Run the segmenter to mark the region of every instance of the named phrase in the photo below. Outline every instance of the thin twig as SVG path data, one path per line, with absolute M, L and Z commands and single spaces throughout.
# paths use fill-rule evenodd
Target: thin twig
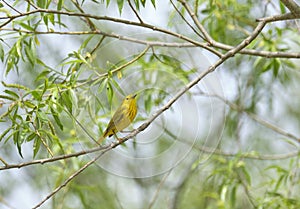
M 193 143 L 189 141 L 179 138 L 176 136 L 170 131 L 164 127 L 164 132 L 175 140 L 190 146 L 194 149 L 199 151 L 205 153 L 213 155 L 217 155 L 225 157 L 234 157 L 238 156 L 241 158 L 252 160 L 279 160 L 291 158 L 298 156 L 300 154 L 300 150 L 295 151 L 282 154 L 259 154 L 258 152 L 252 151 L 243 153 L 239 152 L 227 152 L 217 148 L 217 146 L 215 147 L 211 147 L 196 145 Z
M 215 94 L 208 94 L 202 93 L 202 95 L 204 95 L 214 97 L 222 101 L 230 107 L 230 108 L 239 112 L 242 112 L 248 115 L 251 119 L 268 128 L 279 134 L 292 139 L 299 143 L 300 143 L 300 137 L 298 137 L 290 133 L 271 123 L 263 119 L 257 115 L 240 108 L 239 106 L 220 96 Z
M 194 22 L 195 24 L 204 36 L 206 41 L 210 44 L 214 44 L 212 43 L 215 42 L 203 26 L 199 21 L 196 15 L 192 9 L 190 7 L 188 3 L 184 0 L 178 0 L 178 2 L 180 2 L 187 11 L 190 16 Z
M 20 12 L 12 6 L 9 4 L 4 0 L 1 1 L 4 2 L 8 7 L 16 12 L 21 15 L 23 13 Z
M 137 43 L 154 46 L 154 45 L 170 47 L 196 47 L 198 46 L 207 50 L 220 57 L 222 54 L 216 50 L 211 47 L 207 44 L 201 43 L 177 33 L 161 28 L 148 24 L 144 24 L 127 20 L 104 16 L 99 16 L 79 13 L 60 11 L 43 9 L 39 9 L 27 12 L 21 15 L 17 15 L 8 17 L 0 17 L 0 19 L 9 19 L 0 26 L 1 31 L 4 25 L 6 25 L 15 19 L 24 16 L 40 12 L 58 14 L 70 16 L 84 17 L 88 17 L 94 19 L 111 21 L 119 23 L 147 28 L 167 34 L 189 42 L 191 44 L 168 44 L 156 42 L 149 42 L 124 36 L 119 35 L 114 33 L 107 33 L 100 31 L 96 31 L 70 32 L 72 33 L 64 32 L 50 32 L 52 31 L 44 32 L 40 32 L 26 31 L 27 33 L 40 34 L 57 34 L 74 35 L 95 34 L 99 34 L 123 40 L 131 41 Z M 254 50 L 250 49 L 241 49 L 238 53 L 264 57 L 271 58 L 300 58 L 300 53 L 277 52 L 261 51 Z M 277 15 L 265 18 L 257 19 L 257 21 L 266 22 L 264 23 L 279 21 L 295 19 L 294 15 L 290 13 L 282 15 Z M 231 50 L 235 47 L 217 42 L 213 42 L 209 44 L 211 44 L 215 47 L 220 49 L 227 50 Z
M 71 31 L 67 32 L 53 31 L 31 31 L 19 29 L 13 28 L 15 29 L 3 28 L 0 31 L 14 31 L 22 33 L 32 34 L 49 35 L 53 34 L 62 35 L 87 35 L 96 34 L 101 35 L 112 38 L 115 38 L 119 40 L 127 41 L 139 44 L 152 46 L 167 47 L 185 48 L 196 47 L 200 47 L 212 52 L 221 56 L 222 54 L 216 50 L 210 47 L 206 44 L 200 43 L 197 45 L 191 43 L 171 42 L 148 41 L 120 35 L 115 33 L 108 33 L 101 31 Z M 300 52 L 283 52 L 277 51 L 279 52 L 265 51 L 260 51 L 252 49 L 243 49 L 237 53 L 270 58 L 300 58 Z M 222 43 L 214 42 L 214 47 L 225 50 L 230 50 L 235 47 L 228 45 Z M 263 21 L 263 19 L 258 19 L 258 21 Z
M 176 11 L 184 21 L 194 32 L 195 33 L 201 38 L 202 38 L 202 39 L 207 41 L 195 28 L 191 25 L 181 13 L 176 6 L 173 1 L 174 0 L 170 0 L 170 1 L 172 5 Z
M 31 11 L 24 13 L 21 15 L 10 16 L 8 20 L 9 21 L 4 22 L 0 27 L 1 28 L 8 24 L 13 20 L 20 17 L 29 15 L 37 13 L 48 13 L 64 15 L 78 17 L 85 17 L 94 19 L 99 20 L 103 20 L 115 22 L 124 24 L 146 28 L 156 31 L 164 33 L 186 41 L 191 43 L 197 46 L 199 46 L 208 50 L 215 54 L 216 56 L 220 57 L 221 55 L 219 52 L 210 47 L 205 44 L 199 42 L 187 37 L 172 31 L 164 29 L 164 28 L 157 27 L 150 24 L 142 23 L 128 20 L 111 17 L 105 16 L 100 16 L 82 13 L 69 12 L 53 10 L 43 9 L 39 8 L 39 9 Z M 8 19 L 5 17 L 0 17 L 0 19 Z M 110 34 L 113 35 L 113 33 Z
M 86 23 L 89 27 L 91 31 L 92 31 L 96 30 L 96 26 L 95 25 L 90 19 L 90 18 L 87 17 L 85 18 L 84 19 Z M 85 14 L 84 10 L 82 8 L 77 1 L 73 0 L 71 0 L 72 2 L 76 7 L 82 14 Z
M 252 42 L 258 35 L 264 27 L 267 24 L 264 21 L 259 23 L 255 29 L 252 34 L 245 39 L 238 45 L 233 49 L 229 51 L 206 70 L 201 73 L 193 80 L 189 83 L 182 89 L 163 106 L 157 111 L 146 121 L 136 129 L 126 136 L 122 138 L 117 142 L 119 143 L 115 143 L 112 147 L 113 148 L 133 137 L 137 135 L 140 132 L 144 130 L 158 117 L 164 112 L 170 108 L 178 99 L 193 87 L 206 76 L 211 73 L 215 71 L 217 67 L 224 63 L 226 60 L 233 56 Z
M 158 197 L 158 195 L 163 185 L 167 178 L 171 173 L 173 169 L 170 169 L 164 176 L 161 180 L 153 196 L 147 209 L 151 209 Z
M 6 167 L 9 165 L 5 160 L 0 157 L 0 160 L 5 166 Z
M 102 152 L 96 157 L 72 175 L 62 184 L 58 187 L 39 203 L 33 209 L 40 207 L 40 206 L 64 187 L 83 171 L 91 165 L 105 153 L 114 148 L 118 146 L 131 138 L 135 136 L 140 132 L 144 130 L 159 116 L 173 105 L 177 100 L 194 86 L 200 81 L 207 75 L 215 71 L 216 68 L 223 63 L 228 59 L 233 56 L 237 53 L 242 49 L 251 43 L 251 41 L 255 39 L 264 27 L 267 22 L 260 22 L 255 29 L 252 34 L 245 39 L 238 45 L 234 49 L 229 51 L 217 61 L 195 79 L 189 83 L 186 87 L 181 90 L 162 107 L 155 113 L 150 118 L 131 133 L 124 137 L 120 139 L 116 143 L 112 143 L 110 147 Z
M 257 160 L 277 160 L 286 159 L 298 156 L 300 153 L 300 151 L 291 152 L 284 154 L 261 154 L 252 152 L 246 153 L 234 153 L 226 152 L 216 148 L 214 148 L 203 146 L 193 146 L 193 149 L 195 149 L 205 153 L 216 155 L 220 155 L 226 157 L 234 157 L 238 155 L 242 158 Z M 79 151 L 74 153 L 61 155 L 48 158 L 40 159 L 26 162 L 17 164 L 10 164 L 6 162 L 5 163 L 1 160 L 5 165 L 6 166 L 0 166 L 0 171 L 2 170 L 6 170 L 25 167 L 38 164 L 43 165 L 49 163 L 67 159 L 77 157 L 91 153 L 97 152 L 103 150 L 101 151 L 108 149 L 112 146 L 110 143 L 109 145 L 96 147 L 91 149 Z M 179 141 L 186 144 L 191 145 L 189 141 L 181 140 L 179 138 Z M 168 130 L 166 130 L 166 133 L 168 133 Z
M 0 171 L 3 170 L 5 170 L 25 167 L 33 165 L 40 164 L 42 165 L 47 163 L 54 162 L 61 160 L 67 159 L 69 158 L 78 157 L 82 155 L 86 155 L 87 154 L 105 150 L 109 148 L 112 145 L 107 145 L 105 146 L 101 146 L 94 148 L 77 152 L 74 153 L 61 155 L 48 158 L 40 159 L 22 163 L 18 164 L 12 164 L 6 163 L 6 165 L 0 167 Z
M 107 152 L 105 150 L 102 152 L 90 161 L 87 163 L 77 171 L 74 173 L 59 186 L 57 187 L 49 194 L 40 202 L 31 209 L 34 209 L 39 208 L 41 206 L 49 199 L 52 197 L 64 187 L 68 184 L 77 176 L 81 173 L 96 161 L 104 154 Z
M 147 46 L 143 51 L 131 60 L 120 66 L 116 68 L 109 73 L 114 74 L 120 71 L 126 67 L 132 64 L 142 57 L 142 55 L 143 57 L 148 50 L 149 50 L 150 46 Z M 80 86 L 85 85 L 89 83 L 95 82 L 95 81 L 100 79 L 101 78 L 108 76 L 108 73 L 105 73 L 101 74 L 94 78 L 90 80 L 88 80 L 79 84 L 74 87 L 77 88 Z
M 254 199 L 250 193 L 249 188 L 248 190 L 248 185 L 247 185 L 242 177 L 242 175 L 241 177 L 239 173 L 237 170 L 237 175 L 240 182 L 243 187 L 244 190 L 246 195 L 247 195 L 248 199 L 250 203 L 253 207 L 254 208 L 256 209 L 257 207 L 253 199 Z
M 129 5 L 131 9 L 134 13 L 140 22 L 141 23 L 143 24 L 144 23 L 136 10 L 133 6 L 130 0 L 127 0 Z

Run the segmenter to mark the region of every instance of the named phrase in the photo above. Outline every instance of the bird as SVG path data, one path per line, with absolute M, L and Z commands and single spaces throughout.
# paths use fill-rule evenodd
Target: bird
M 99 138 L 98 143 L 101 144 L 106 137 L 110 137 L 114 135 L 119 141 L 121 140 L 117 137 L 116 133 L 121 131 L 130 125 L 133 121 L 137 113 L 137 109 L 136 98 L 137 94 L 130 94 L 125 97 L 121 104 L 117 109 L 113 116 L 109 122 L 102 136 Z

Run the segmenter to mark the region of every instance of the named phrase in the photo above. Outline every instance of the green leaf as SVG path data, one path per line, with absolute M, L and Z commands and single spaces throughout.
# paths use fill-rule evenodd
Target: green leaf
M 105 78 L 101 83 L 99 86 L 98 91 L 99 93 L 103 93 L 102 92 L 107 85 L 108 79 L 109 78 Z
M 110 3 L 110 0 L 106 0 L 106 7 L 108 7 Z
M 139 6 L 139 0 L 134 0 L 135 6 L 136 4 L 136 8 L 139 12 L 140 7 Z
M 231 190 L 230 196 L 231 208 L 237 208 L 235 207 L 236 203 L 236 193 L 237 187 L 235 184 Z
M 277 58 L 276 57 L 273 61 L 273 73 L 274 77 L 277 77 L 278 75 L 279 70 L 281 65 L 281 61 Z
M 20 135 L 20 131 L 18 130 L 19 131 L 15 131 L 13 134 L 13 141 L 17 144 L 17 148 L 20 156 L 23 158 L 21 146 L 22 143 L 19 137 Z
M 36 113 L 38 118 L 43 122 L 46 123 L 48 122 L 48 118 L 46 114 L 45 113 L 41 111 L 37 111 Z
M 15 99 L 19 99 L 19 95 L 16 93 L 10 90 L 7 89 L 3 91 L 5 92 L 5 93 L 10 95 L 11 96 L 17 98 Z
M 37 0 L 37 6 L 42 8 L 46 8 L 46 6 L 47 0 Z
M 112 86 L 110 82 L 108 82 L 106 88 L 106 92 L 107 98 L 110 104 L 112 103 L 112 101 L 114 93 Z
M 44 70 L 36 77 L 35 81 L 42 80 L 44 80 L 51 71 L 47 69 L 45 70 Z
M 48 29 L 48 18 L 49 20 L 48 15 L 44 15 L 43 18 L 43 20 L 45 24 L 47 27 Z
M 57 112 L 51 107 L 51 109 L 50 107 L 51 113 L 56 123 L 63 132 L 63 128 L 64 128 L 62 123 Z
M 9 88 L 15 88 L 19 90 L 20 89 L 22 89 L 27 91 L 31 90 L 29 88 L 19 84 L 8 84 L 3 81 L 0 83 L 4 84 L 2 85 Z
M 19 25 L 24 28 L 30 31 L 35 31 L 35 29 L 31 27 L 31 26 L 26 24 L 22 22 L 20 22 Z
M 28 59 L 32 66 L 36 63 L 37 56 L 35 42 L 34 38 L 31 38 L 29 42 L 29 44 L 26 44 L 25 51 L 25 53 Z
M 273 191 L 274 192 L 278 191 L 279 188 L 282 182 L 286 176 L 287 175 L 282 175 L 277 179 L 276 184 Z
M 50 133 L 47 135 L 52 138 L 55 144 L 59 146 L 62 152 L 64 153 L 64 149 L 61 143 L 61 142 L 57 136 Z
M 286 10 L 284 5 L 281 1 L 279 2 L 280 4 L 279 3 L 280 7 L 281 14 L 285 14 L 286 12 Z
M 37 135 L 34 131 L 33 133 L 31 133 L 28 137 L 27 135 L 26 141 L 28 142 L 33 140 Z
M 155 0 L 151 0 L 151 2 L 154 7 L 155 9 L 156 7 Z
M 41 140 L 40 138 L 36 138 L 34 141 L 33 148 L 33 157 L 35 158 L 40 148 Z
M 245 166 L 241 166 L 240 169 L 242 170 L 244 179 L 245 179 L 248 184 L 251 185 L 251 176 L 247 170 Z
M 17 41 L 15 45 L 16 51 L 15 55 L 18 57 L 22 57 L 22 52 L 21 54 L 23 43 L 23 37 L 21 36 Z
M 5 136 L 5 135 L 9 133 L 12 128 L 10 127 L 8 128 L 4 131 L 1 133 L 0 137 L 0 141 L 2 141 L 2 140 Z
M 3 63 L 4 60 L 4 56 L 5 54 L 2 44 L 0 44 L 0 58 Z
M 13 102 L 9 107 L 8 110 L 1 115 L 0 118 L 1 119 L 7 116 L 14 110 L 17 108 L 18 108 L 18 103 L 17 102 Z
M 122 12 L 123 7 L 124 3 L 124 0 L 117 0 L 117 3 L 120 15 Z
M 86 49 L 87 45 L 95 35 L 91 35 L 87 38 L 86 38 L 80 47 L 80 50 L 85 49 Z
M 64 0 L 59 0 L 57 4 L 57 9 L 58 11 L 62 9 L 62 7 L 64 4 Z
M 40 101 L 41 101 L 42 97 L 41 93 L 37 90 L 33 90 L 35 91 L 31 91 L 31 95 L 33 96 L 35 100 Z
M 146 99 L 144 101 L 145 110 L 148 114 L 151 110 L 152 106 L 153 103 L 152 102 L 151 96 L 149 93 L 146 97 Z
M 61 96 L 58 101 L 59 101 L 59 103 L 63 106 L 67 107 L 68 110 L 71 114 L 72 112 L 72 110 L 73 108 L 71 96 L 69 91 L 67 91 L 62 93 L 61 92 Z
M 109 79 L 109 81 L 112 85 L 113 86 L 117 89 L 117 91 L 123 94 L 124 95 L 125 94 L 123 90 L 117 82 L 113 79 Z
M 13 101 L 16 101 L 16 99 L 12 97 L 5 95 L 0 95 L 0 98 Z
M 143 6 L 144 8 L 145 6 L 146 0 L 140 0 Z
M 50 21 L 52 24 L 53 25 L 55 25 L 55 18 L 54 14 L 48 14 L 48 17 Z

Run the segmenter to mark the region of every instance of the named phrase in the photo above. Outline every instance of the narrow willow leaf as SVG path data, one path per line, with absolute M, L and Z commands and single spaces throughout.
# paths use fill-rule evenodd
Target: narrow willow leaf
M 155 9 L 156 7 L 155 0 L 151 0 L 151 2 L 154 7 Z
M 0 95 L 0 98 L 13 101 L 16 101 L 16 98 L 11 97 L 6 95 Z
M 36 138 L 34 141 L 33 148 L 33 157 L 35 158 L 40 148 L 41 140 L 40 138 Z
M 123 90 L 120 86 L 118 82 L 117 82 L 113 79 L 109 79 L 110 83 L 111 85 L 112 83 L 112 86 L 116 88 L 118 92 L 122 93 L 124 96 L 125 94 Z
M 9 115 L 14 109 L 18 107 L 17 105 L 19 104 L 17 102 L 13 102 L 9 107 L 8 110 L 1 115 L 0 118 L 1 119 Z
M 17 131 L 15 131 L 13 135 L 13 140 L 17 145 L 18 152 L 21 157 L 23 158 L 21 145 L 22 143 L 19 136 L 20 136 L 20 134 L 19 130 Z
M 7 134 L 11 131 L 12 127 L 7 128 L 6 130 L 1 133 L 0 137 L 0 141 L 2 141 L 2 140 L 5 136 Z
M 43 122 L 46 123 L 48 122 L 48 118 L 46 114 L 45 113 L 41 111 L 37 111 L 36 113 L 38 118 Z
M 31 26 L 21 22 L 22 23 L 19 23 L 20 26 L 30 31 L 34 31 L 34 27 L 33 29 Z
M 0 59 L 3 63 L 4 59 L 4 56 L 5 54 L 2 44 L 0 44 Z
M 117 0 L 117 3 L 120 15 L 122 12 L 123 7 L 124 3 L 124 0 Z
M 27 136 L 26 141 L 28 142 L 33 140 L 37 135 L 34 131 L 32 134 L 31 132 L 31 134 Z
M 107 98 L 110 104 L 112 104 L 113 97 L 114 93 L 112 86 L 110 82 L 108 82 L 106 88 Z
M 59 0 L 57 4 L 57 9 L 58 11 L 62 9 L 62 7 L 64 4 L 64 0 Z
M 3 81 L 0 83 L 4 84 L 2 85 L 9 88 L 13 88 L 22 89 L 28 91 L 31 89 L 27 87 L 19 84 L 8 84 Z
M 54 112 L 56 111 L 52 108 L 50 108 L 51 112 L 52 115 L 56 123 L 61 130 L 63 130 L 63 128 L 64 128 L 62 123 L 57 112 Z
M 11 96 L 17 98 L 15 99 L 19 99 L 19 95 L 16 93 L 10 90 L 7 89 L 3 91 L 5 92 L 5 93 L 10 95 Z

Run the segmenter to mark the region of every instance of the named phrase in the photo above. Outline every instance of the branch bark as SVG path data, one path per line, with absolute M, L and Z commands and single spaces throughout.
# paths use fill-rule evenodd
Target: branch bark
M 291 12 L 294 16 L 294 17 L 298 17 L 299 19 L 300 15 L 300 8 L 299 6 L 295 1 L 291 0 L 280 0 Z

